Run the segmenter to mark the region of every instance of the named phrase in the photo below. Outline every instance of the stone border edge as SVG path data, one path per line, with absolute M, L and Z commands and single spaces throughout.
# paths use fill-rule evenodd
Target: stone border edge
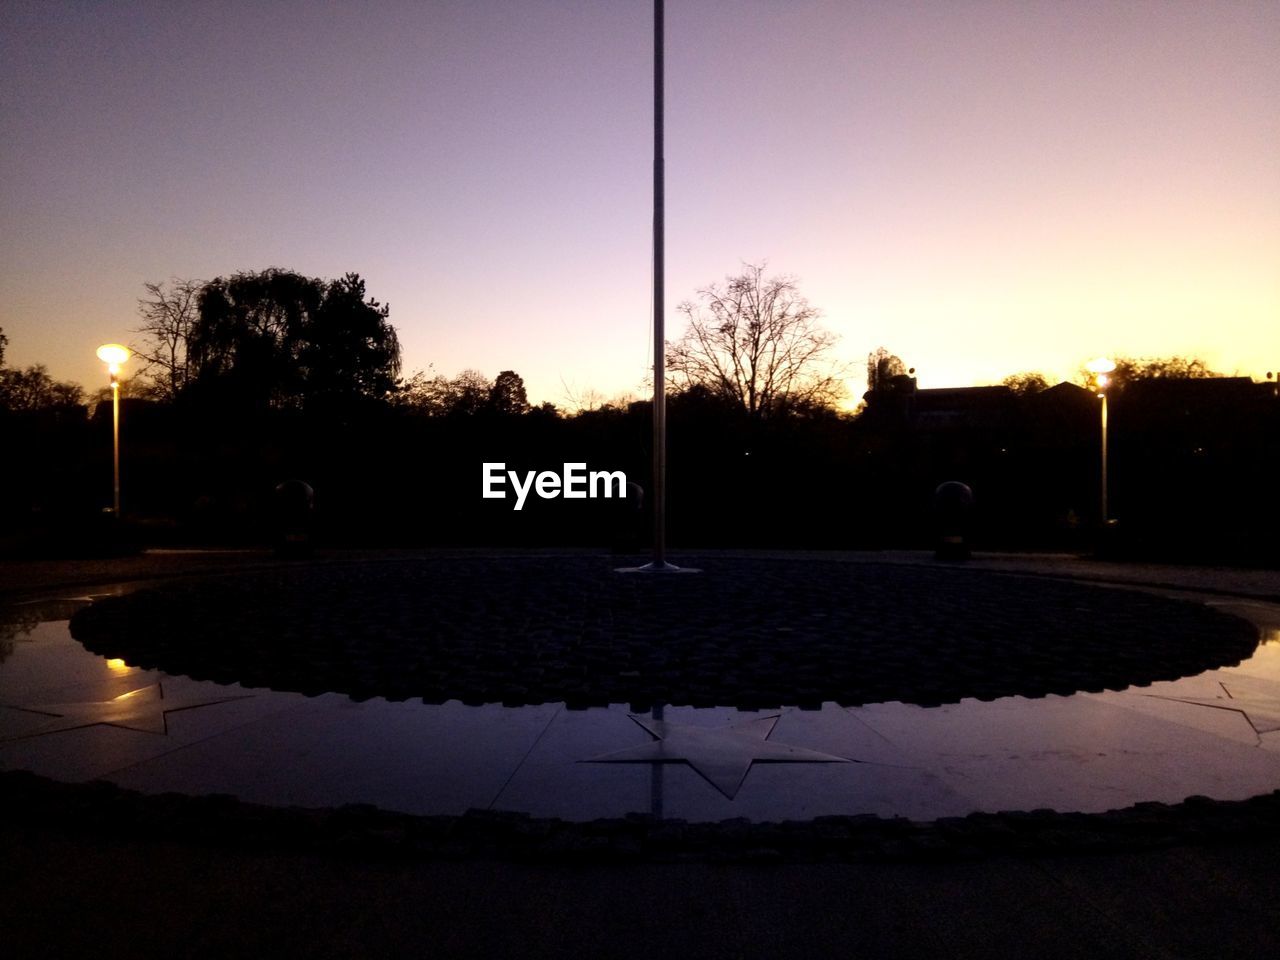
M 646 815 L 576 822 L 506 812 L 473 810 L 459 816 L 414 816 L 358 804 L 326 809 L 263 806 L 224 795 L 142 794 L 101 780 L 82 784 L 62 783 L 24 771 L 0 771 L 0 812 L 7 826 L 82 838 L 98 837 L 375 861 L 403 862 L 479 860 L 536 863 L 797 863 L 970 862 L 988 859 L 1120 854 L 1192 844 L 1245 843 L 1280 835 L 1280 790 L 1242 801 L 1218 801 L 1196 795 L 1176 804 L 1149 802 L 1103 813 L 1062 813 L 1049 810 L 973 814 L 924 822 L 867 815 L 826 816 L 807 821 L 757 822 L 741 819 L 704 823 L 656 819 Z

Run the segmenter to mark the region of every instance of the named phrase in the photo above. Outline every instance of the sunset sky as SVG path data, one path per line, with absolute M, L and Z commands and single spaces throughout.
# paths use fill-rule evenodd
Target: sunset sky
M 0 312 L 10 366 L 45 362 L 54 376 L 96 387 L 106 378 L 93 352 L 105 340 L 129 340 L 144 282 L 283 267 L 326 278 L 355 270 L 390 311 L 404 349 L 404 373 L 517 370 L 535 401 L 639 392 L 650 362 L 652 3 L 647 0 L 374 0 L 367 2 L 4 2 L 0 4 Z M 667 311 L 669 336 L 680 333 L 676 304 L 751 261 L 792 276 L 839 339 L 856 400 L 867 353 L 882 344 L 915 368 L 924 387 L 990 383 L 1025 369 L 1063 379 L 1096 354 L 1200 356 L 1216 369 L 1261 377 L 1280 366 L 1280 2 L 1159 1 L 667 0 Z

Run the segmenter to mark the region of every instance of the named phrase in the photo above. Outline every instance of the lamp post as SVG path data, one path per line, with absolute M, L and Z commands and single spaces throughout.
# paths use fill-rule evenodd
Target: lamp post
M 107 364 L 110 377 L 113 408 L 113 513 L 117 520 L 120 518 L 121 506 L 119 422 L 120 418 L 119 393 L 120 391 L 119 376 L 121 366 L 127 361 L 131 354 L 128 348 L 119 344 L 112 343 L 100 346 L 96 352 L 98 358 Z
M 1086 367 L 1094 376 L 1098 396 L 1101 400 L 1101 524 L 1105 528 L 1109 522 L 1108 513 L 1108 411 L 1107 388 L 1110 382 L 1109 374 L 1115 370 L 1115 362 L 1108 358 L 1102 357 L 1089 362 Z

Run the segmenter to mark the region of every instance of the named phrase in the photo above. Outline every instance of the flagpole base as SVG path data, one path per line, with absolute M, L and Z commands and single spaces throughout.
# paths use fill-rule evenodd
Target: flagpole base
M 686 567 L 681 567 L 663 561 L 661 562 L 651 562 L 640 566 L 615 568 L 615 572 L 627 574 L 636 573 L 643 573 L 647 574 L 700 573 L 701 569 Z

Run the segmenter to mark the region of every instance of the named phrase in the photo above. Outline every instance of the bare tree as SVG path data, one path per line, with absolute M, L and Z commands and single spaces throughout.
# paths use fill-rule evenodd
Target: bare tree
M 410 377 L 400 381 L 394 400 L 396 406 L 419 415 L 430 416 L 443 416 L 450 411 L 453 401 L 453 388 L 450 379 L 440 374 L 428 375 L 427 371 L 418 370 Z
M 466 369 L 451 379 L 439 374 L 430 377 L 422 370 L 401 383 L 396 399 L 396 405 L 421 415 L 432 416 L 473 416 L 489 410 L 495 383 L 476 370 Z M 508 371 L 504 371 L 519 380 L 518 376 Z
M 834 406 L 844 393 L 842 371 L 834 367 L 829 356 L 837 337 L 818 326 L 819 311 L 809 305 L 790 276 L 764 278 L 764 265 L 747 264 L 740 275 L 727 277 L 724 285 L 713 284 L 698 291 L 698 302 L 686 301 L 678 307 L 689 323 L 681 340 L 667 344 L 667 369 L 674 389 L 700 386 L 739 406 L 756 419 L 798 410 Z
M 188 347 L 192 330 L 199 316 L 199 295 L 204 285 L 201 281 L 171 278 L 166 289 L 162 283 L 144 283 L 148 297 L 139 299 L 137 307 L 144 323 L 132 331 L 145 337 L 142 344 L 134 347 L 134 353 L 147 364 L 141 371 L 151 377 L 161 398 L 173 401 L 191 377 L 192 366 L 188 356 Z

